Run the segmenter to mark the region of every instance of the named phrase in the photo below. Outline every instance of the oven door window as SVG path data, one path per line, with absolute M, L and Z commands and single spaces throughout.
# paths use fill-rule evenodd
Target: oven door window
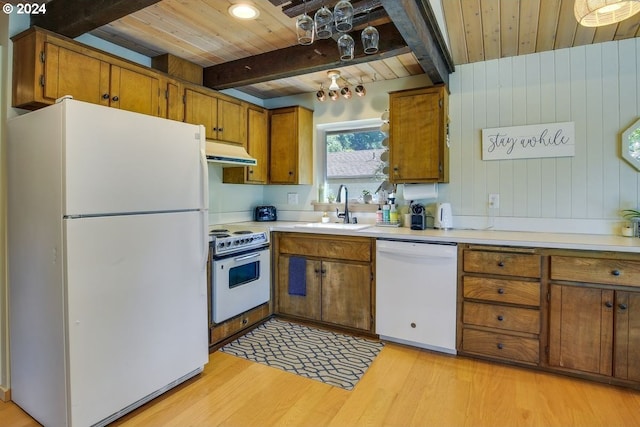
M 260 279 L 260 261 L 256 259 L 256 261 L 241 265 L 232 267 L 229 270 L 229 289 L 231 289 L 256 280 Z

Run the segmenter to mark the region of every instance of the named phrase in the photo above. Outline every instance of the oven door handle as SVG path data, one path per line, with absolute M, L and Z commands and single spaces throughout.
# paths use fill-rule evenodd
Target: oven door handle
M 250 259 L 259 257 L 260 255 L 260 253 L 253 253 L 251 254 L 250 254 L 234 258 L 234 261 L 238 262 Z

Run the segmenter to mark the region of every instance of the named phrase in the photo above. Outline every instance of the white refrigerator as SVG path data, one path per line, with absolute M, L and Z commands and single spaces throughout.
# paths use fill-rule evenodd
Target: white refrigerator
M 203 127 L 70 100 L 8 120 L 8 233 L 11 399 L 46 427 L 104 425 L 201 371 L 208 360 L 206 263 L 208 248 L 208 180 Z

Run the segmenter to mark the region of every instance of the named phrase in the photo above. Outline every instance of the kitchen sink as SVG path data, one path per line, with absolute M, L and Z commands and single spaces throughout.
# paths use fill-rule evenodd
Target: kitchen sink
M 371 226 L 371 224 L 363 224 L 341 223 L 323 223 L 317 222 L 316 223 L 312 223 L 298 224 L 293 226 L 296 228 L 301 228 L 324 229 L 347 230 L 358 230 L 366 228 Z

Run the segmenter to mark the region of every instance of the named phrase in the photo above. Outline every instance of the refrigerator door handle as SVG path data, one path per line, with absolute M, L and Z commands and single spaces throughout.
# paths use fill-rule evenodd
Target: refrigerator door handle
M 209 205 L 208 192 L 208 163 L 206 157 L 205 148 L 206 144 L 205 139 L 205 129 L 203 125 L 200 125 L 200 156 L 201 178 L 202 179 L 201 186 L 201 191 L 202 205 L 201 209 L 203 245 L 203 253 L 202 264 L 206 270 L 206 266 L 208 258 L 209 246 L 209 241 L 208 230 L 209 226 L 208 221 L 208 209 Z

